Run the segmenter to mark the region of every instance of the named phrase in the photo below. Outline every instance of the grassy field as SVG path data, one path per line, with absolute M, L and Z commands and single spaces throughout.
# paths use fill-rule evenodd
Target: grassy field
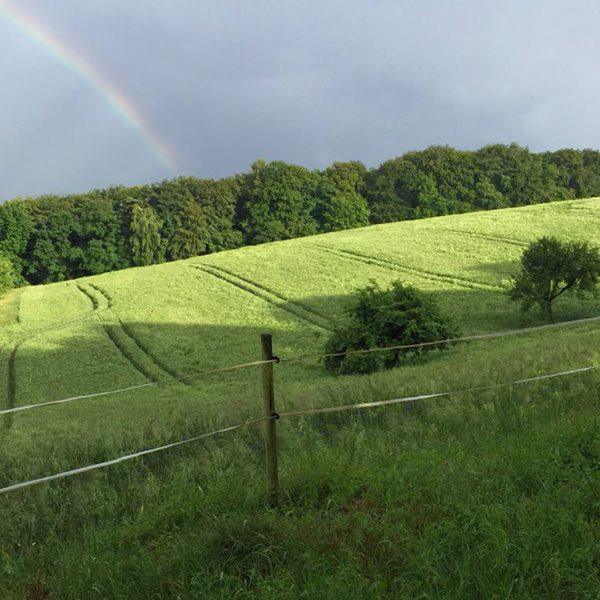
M 565 379 L 403 406 L 279 422 L 282 505 L 278 510 L 265 510 L 262 434 L 258 426 L 100 471 L 0 497 L 0 597 L 104 598 L 219 597 L 599 598 L 600 437 L 599 378 L 594 372 Z M 468 335 L 542 324 L 539 313 L 521 314 L 504 293 L 526 243 L 545 234 L 600 243 L 600 198 L 376 226 L 230 251 L 204 257 L 13 291 L 0 301 L 0 406 L 13 407 L 152 382 L 157 386 L 5 416 L 0 428 L 0 486 L 99 461 L 261 416 L 260 371 L 254 368 L 192 379 L 191 373 L 260 359 L 259 333 L 272 332 L 276 355 L 286 359 L 320 350 L 355 289 L 373 280 L 383 284 L 400 279 L 434 295 Z M 329 377 L 316 357 L 285 361 L 275 367 L 279 411 L 466 388 L 599 363 L 598 325 L 589 324 L 455 346 L 421 364 L 363 377 Z M 555 313 L 560 320 L 600 315 L 600 301 L 562 298 Z

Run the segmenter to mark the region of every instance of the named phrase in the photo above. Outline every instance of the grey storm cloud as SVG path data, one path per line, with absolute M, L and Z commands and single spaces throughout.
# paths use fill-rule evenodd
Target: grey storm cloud
M 147 182 L 177 174 L 216 177 L 243 171 L 257 158 L 281 159 L 317 169 L 335 160 L 361 160 L 371 167 L 408 150 L 441 143 L 471 149 L 490 143 L 515 141 L 537 151 L 562 147 L 599 147 L 600 125 L 595 103 L 600 87 L 598 22 L 600 5 L 594 2 L 522 1 L 353 1 L 133 0 L 13 0 L 5 4 L 26 12 L 76 54 L 81 56 L 134 105 L 157 136 L 175 150 L 176 162 L 173 174 L 158 161 L 145 140 L 125 123 L 95 88 L 0 14 L 0 201 L 16 195 L 82 191 L 93 187 Z

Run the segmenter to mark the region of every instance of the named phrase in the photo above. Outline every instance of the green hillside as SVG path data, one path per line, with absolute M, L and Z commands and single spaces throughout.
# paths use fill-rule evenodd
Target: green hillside
M 260 427 L 65 481 L 0 496 L 0 597 L 26 597 L 36 585 L 57 597 L 216 597 L 296 597 L 300 590 L 337 597 L 377 597 L 394 589 L 411 597 L 421 588 L 424 597 L 504 597 L 512 580 L 515 597 L 593 597 L 600 557 L 592 542 L 598 531 L 598 462 L 599 456 L 597 375 L 592 374 L 511 391 L 464 395 L 440 402 L 348 415 L 284 421 L 280 423 L 282 485 L 286 508 L 279 514 L 265 511 Z M 599 360 L 598 324 L 586 324 L 458 345 L 422 364 L 362 377 L 329 377 L 313 353 L 318 354 L 354 290 L 374 279 L 383 285 L 399 278 L 434 296 L 467 335 L 543 324 L 538 313 L 522 315 L 505 293 L 525 244 L 545 234 L 600 243 L 600 198 L 380 225 L 245 248 L 191 259 L 14 291 L 0 301 L 0 369 L 3 373 L 0 406 L 9 408 L 149 383 L 158 385 L 4 416 L 0 439 L 0 487 L 106 459 L 261 416 L 260 371 L 257 367 L 193 378 L 195 373 L 260 359 L 259 333 L 271 331 L 281 364 L 275 366 L 278 409 L 319 406 L 479 386 L 594 364 Z M 556 318 L 562 321 L 600 315 L 600 300 L 563 299 L 557 303 Z M 311 573 L 294 564 L 293 556 L 303 557 Z M 550 534 L 552 518 L 565 528 Z M 440 575 L 445 553 L 449 576 Z M 559 501 L 569 493 L 570 509 Z M 454 527 L 462 529 L 461 548 Z

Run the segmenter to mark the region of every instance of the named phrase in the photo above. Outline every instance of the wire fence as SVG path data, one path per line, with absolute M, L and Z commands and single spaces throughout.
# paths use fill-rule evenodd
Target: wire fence
M 580 368 L 534 376 L 517 380 L 501 382 L 485 386 L 479 386 L 441 392 L 417 395 L 371 402 L 312 408 L 278 413 L 276 412 L 235 425 L 202 434 L 182 440 L 131 453 L 109 460 L 10 485 L 0 489 L 0 495 L 37 485 L 105 468 L 137 458 L 178 447 L 260 423 L 278 420 L 282 418 L 303 417 L 318 414 L 357 410 L 445 397 L 462 394 L 486 391 L 500 388 L 532 383 L 589 372 L 600 369 L 600 365 L 589 365 Z M 269 360 L 257 361 L 251 364 L 271 365 L 279 361 L 276 357 Z
M 358 354 L 399 350 L 408 350 L 436 346 L 441 346 L 449 344 L 523 335 L 568 326 L 592 323 L 600 321 L 600 316 L 543 325 L 525 328 L 480 334 L 407 344 L 395 345 L 365 349 L 353 349 L 340 352 L 330 353 L 306 353 L 280 358 L 281 362 L 300 360 L 308 358 L 315 358 L 319 359 L 340 357 Z
M 512 381 L 506 381 L 488 385 L 395 398 L 377 401 L 276 412 L 274 406 L 273 365 L 282 362 L 300 361 L 309 358 L 323 358 L 399 350 L 409 350 L 427 347 L 521 335 L 568 326 L 600 322 L 600 316 L 534 327 L 415 343 L 363 349 L 355 349 L 334 353 L 307 353 L 280 358 L 272 354 L 271 335 L 262 335 L 263 359 L 191 373 L 180 377 L 179 381 L 255 367 L 262 366 L 263 390 L 265 398 L 265 416 L 241 423 L 174 442 L 127 454 L 108 460 L 13 484 L 0 489 L 0 495 L 37 485 L 105 468 L 151 454 L 157 453 L 237 430 L 260 423 L 266 423 L 266 444 L 268 471 L 268 489 L 271 496 L 275 494 L 277 487 L 277 471 L 275 421 L 282 418 L 302 417 L 319 414 L 366 409 L 397 404 L 448 397 L 461 394 L 481 392 L 511 386 L 521 385 L 598 370 L 600 365 L 591 365 L 569 370 L 544 374 Z M 78 401 L 109 396 L 168 384 L 153 381 L 145 383 L 37 403 L 17 406 L 0 410 L 0 416 Z
M 261 422 L 266 420 L 266 418 L 260 418 L 244 423 L 228 427 L 175 442 L 121 456 L 117 458 L 86 466 L 77 468 L 47 476 L 14 484 L 0 489 L 0 494 L 8 493 L 36 485 L 53 481 L 108 467 L 137 458 L 188 444 L 204 439 L 242 428 L 251 424 Z
M 435 346 L 524 335 L 563 327 L 595 323 L 600 321 L 600 316 L 593 317 L 518 329 L 494 332 L 408 344 L 394 345 L 364 349 L 353 349 L 342 352 L 332 353 L 306 353 L 273 358 L 268 360 L 258 360 L 196 372 L 179 376 L 177 382 L 150 382 L 128 386 L 111 390 L 106 390 L 84 394 L 38 403 L 16 406 L 0 410 L 0 416 L 56 405 L 66 404 L 74 401 L 85 400 L 114 395 L 146 388 L 164 387 L 192 379 L 198 379 L 212 375 L 265 365 L 271 363 L 284 363 L 304 360 L 308 358 L 324 359 L 359 354 L 400 350 L 409 350 Z
M 7 409 L 0 410 L 0 415 L 4 415 L 55 405 L 68 403 L 73 401 L 89 399 L 118 394 L 150 387 L 158 387 L 163 384 L 156 382 L 147 382 L 147 383 L 128 386 L 126 387 L 80 395 L 39 403 L 18 406 Z M 195 378 L 199 378 L 210 375 L 225 372 L 272 363 L 278 362 L 278 358 L 265 361 L 256 361 L 194 373 L 182 377 L 179 379 Z
M 480 386 L 427 394 L 363 403 L 351 404 L 328 407 L 315 408 L 278 413 L 277 417 L 285 417 L 306 416 L 314 414 L 337 412 L 352 410 L 372 408 L 382 406 L 428 399 L 438 398 L 485 391 L 529 383 L 537 382 L 600 369 L 600 365 L 592 365 L 571 370 L 536 376 L 518 380 L 498 383 L 485 386 Z

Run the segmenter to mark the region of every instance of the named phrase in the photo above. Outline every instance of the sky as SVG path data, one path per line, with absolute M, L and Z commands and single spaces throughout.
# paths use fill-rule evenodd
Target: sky
M 0 201 L 17 196 L 80 192 L 109 185 L 146 183 L 180 175 L 219 177 L 245 171 L 255 159 L 282 160 L 320 169 L 334 161 L 360 160 L 370 167 L 410 150 L 445 144 L 470 150 L 492 143 L 518 143 L 536 151 L 568 147 L 600 147 L 600 114 L 597 108 L 600 89 L 600 35 L 600 3 L 592 1 L 520 0 L 436 0 L 0 0 Z

